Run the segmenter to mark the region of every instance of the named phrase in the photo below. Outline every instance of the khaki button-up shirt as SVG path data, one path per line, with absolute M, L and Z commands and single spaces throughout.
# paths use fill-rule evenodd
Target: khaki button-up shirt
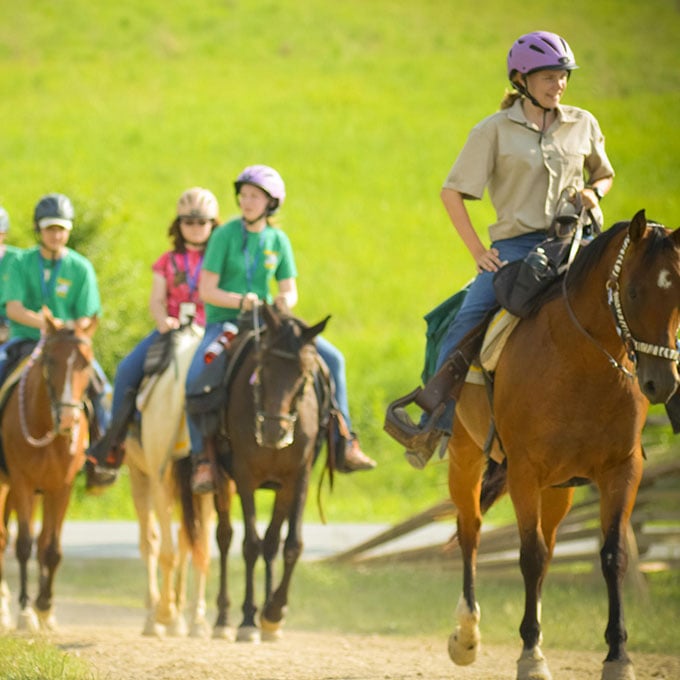
M 615 175 L 604 148 L 604 137 L 594 116 L 585 110 L 569 106 L 558 106 L 556 121 L 541 135 L 539 129 L 525 117 L 520 100 L 516 100 L 510 108 L 502 110 L 486 118 L 474 127 L 447 178 L 443 187 L 456 190 L 466 198 L 481 199 L 485 188 L 496 211 L 497 221 L 488 227 L 492 241 L 514 237 L 532 231 L 547 230 L 551 224 L 560 194 L 567 187 L 572 186 L 579 191 L 587 183 Z

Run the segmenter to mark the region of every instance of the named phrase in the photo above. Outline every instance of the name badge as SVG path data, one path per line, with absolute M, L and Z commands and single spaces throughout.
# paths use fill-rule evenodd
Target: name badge
M 179 317 L 180 325 L 184 326 L 192 322 L 196 315 L 196 304 L 192 302 L 181 302 L 179 308 Z

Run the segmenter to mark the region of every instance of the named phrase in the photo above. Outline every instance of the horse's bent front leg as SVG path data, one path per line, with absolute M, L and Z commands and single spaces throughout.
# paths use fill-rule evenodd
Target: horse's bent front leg
M 449 490 L 451 498 L 457 509 L 457 539 L 460 546 L 463 562 L 463 591 L 458 602 L 455 613 L 457 625 L 448 642 L 448 650 L 451 660 L 458 665 L 469 665 L 475 661 L 479 648 L 481 639 L 479 630 L 480 610 L 475 598 L 475 582 L 476 560 L 479 543 L 482 519 L 480 508 L 480 493 L 484 459 L 480 451 L 457 419 L 449 446 Z
M 627 546 L 625 542 L 631 514 L 642 473 L 641 455 L 628 460 L 625 470 L 611 470 L 607 479 L 598 480 L 601 498 L 601 521 L 604 534 L 604 542 L 600 554 L 602 572 L 607 585 L 609 608 L 608 622 L 605 635 L 609 650 L 603 666 L 602 680 L 635 680 L 635 674 L 633 665 L 626 651 L 627 632 L 625 626 L 622 591 L 624 577 L 628 564 Z

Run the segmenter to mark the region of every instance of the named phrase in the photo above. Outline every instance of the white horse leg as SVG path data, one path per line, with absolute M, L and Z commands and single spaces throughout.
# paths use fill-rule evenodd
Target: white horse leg
M 26 632 L 34 635 L 40 631 L 40 626 L 37 614 L 36 613 L 32 606 L 27 606 L 19 612 L 17 623 L 17 631 Z
M 210 494 L 202 494 L 193 498 L 197 511 L 199 531 L 192 552 L 183 526 L 180 530 L 178 539 L 180 554 L 184 560 L 191 553 L 193 570 L 194 592 L 192 607 L 192 616 L 190 632 L 190 637 L 207 638 L 211 636 L 211 626 L 207 619 L 206 591 L 210 560 L 210 539 L 213 533 L 213 500 Z M 226 639 L 233 639 L 233 636 L 226 635 Z
M 8 633 L 12 629 L 11 617 L 10 602 L 11 596 L 9 588 L 5 580 L 0 581 L 0 635 Z
M 448 650 L 451 660 L 458 665 L 470 665 L 475 661 L 480 645 L 481 637 L 479 627 L 481 613 L 477 602 L 473 611 L 471 612 L 462 594 L 458 602 L 455 613 L 458 624 L 454 632 L 450 635 L 448 643 Z
M 145 636 L 163 637 L 165 631 L 163 627 L 156 624 L 156 609 L 160 596 L 157 577 L 158 565 L 159 541 L 150 501 L 149 490 L 149 478 L 134 462 L 143 455 L 138 440 L 130 435 L 126 443 L 127 455 L 126 459 L 129 468 L 131 491 L 139 526 L 139 547 L 141 559 L 145 566 L 147 577 L 146 596 L 145 594 L 146 615 L 142 633 Z
M 37 616 L 40 632 L 55 632 L 58 628 L 56 617 L 54 613 L 54 609 L 53 607 L 46 611 L 38 611 Z
M 532 649 L 525 649 L 517 663 L 518 667 L 517 680 L 552 680 L 552 676 L 539 646 L 538 645 Z

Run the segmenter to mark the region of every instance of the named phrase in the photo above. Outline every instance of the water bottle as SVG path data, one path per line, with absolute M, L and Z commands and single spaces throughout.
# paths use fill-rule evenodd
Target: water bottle
M 222 327 L 222 331 L 208 346 L 205 351 L 204 358 L 205 363 L 209 364 L 226 349 L 228 349 L 233 339 L 238 333 L 238 327 L 234 324 L 230 322 L 225 322 Z

